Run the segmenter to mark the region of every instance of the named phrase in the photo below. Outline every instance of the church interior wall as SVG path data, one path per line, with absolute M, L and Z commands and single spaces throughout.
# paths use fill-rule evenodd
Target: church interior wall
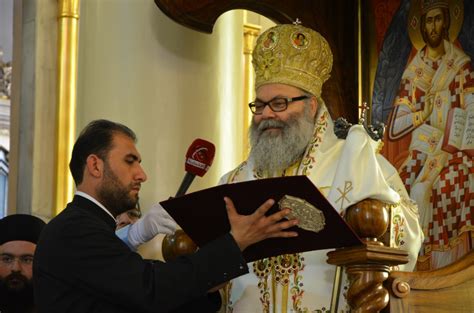
M 238 145 L 245 133 L 243 122 L 242 97 L 243 74 L 242 36 L 243 10 L 228 12 L 218 19 L 212 34 L 204 34 L 184 27 L 176 23 L 163 14 L 152 1 L 134 1 L 132 6 L 129 0 L 107 1 L 94 1 L 82 0 L 81 5 L 81 19 L 80 23 L 77 122 L 78 131 L 95 118 L 106 118 L 121 122 L 131 127 L 138 134 L 138 146 L 148 178 L 141 191 L 141 204 L 145 211 L 153 203 L 174 195 L 184 175 L 185 152 L 195 138 L 207 139 L 216 145 L 216 157 L 208 173 L 203 178 L 196 177 L 190 190 L 197 190 L 215 185 L 221 175 L 241 162 L 244 148 Z
M 141 204 L 144 211 L 154 203 L 174 195 L 184 175 L 185 152 L 195 137 L 212 141 L 216 146 L 216 157 L 208 173 L 202 178 L 196 178 L 189 191 L 197 190 L 215 185 L 221 175 L 241 162 L 247 148 L 240 144 L 246 134 L 243 105 L 243 22 L 260 23 L 264 29 L 274 25 L 270 20 L 242 10 L 227 12 L 218 19 L 212 34 L 204 34 L 179 25 L 163 14 L 153 2 L 144 0 L 131 1 L 127 0 L 105 1 L 82 0 L 80 4 L 79 27 L 79 49 L 76 124 L 76 135 L 92 119 L 105 118 L 124 123 L 132 128 L 139 137 L 138 146 L 143 158 L 143 165 L 148 175 L 148 182 L 142 186 Z M 8 213 L 31 213 L 48 220 L 54 216 L 54 177 L 57 101 L 57 0 L 14 2 L 13 32 L 14 68 L 14 81 L 12 89 L 12 114 Z

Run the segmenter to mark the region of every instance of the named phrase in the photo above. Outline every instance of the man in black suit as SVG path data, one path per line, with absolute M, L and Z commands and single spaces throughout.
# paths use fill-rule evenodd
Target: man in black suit
M 298 234 L 284 230 L 297 224 L 297 220 L 279 221 L 290 212 L 286 209 L 267 217 L 265 213 L 273 204 L 273 200 L 268 200 L 249 216 L 239 215 L 230 199 L 225 199 L 230 224 L 231 232 L 202 247 L 197 253 L 168 263 L 146 261 L 127 247 L 115 234 L 115 216 L 135 207 L 141 185 L 147 177 L 140 164 L 141 158 L 135 146 L 136 138 L 134 133 L 126 126 L 105 120 L 98 120 L 90 123 L 81 133 L 74 146 L 70 163 L 70 169 L 77 187 L 76 195 L 70 204 L 44 228 L 35 254 L 34 273 L 35 299 L 39 313 L 96 312 L 214 312 L 219 309 L 220 299 L 216 288 L 225 282 L 249 271 L 241 253 L 247 246 L 270 237 L 292 237 Z

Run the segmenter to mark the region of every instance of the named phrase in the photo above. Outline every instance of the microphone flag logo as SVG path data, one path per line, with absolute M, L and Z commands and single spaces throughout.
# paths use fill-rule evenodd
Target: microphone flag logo
M 215 152 L 215 146 L 211 142 L 197 138 L 191 145 L 188 150 L 186 155 L 185 170 L 201 177 L 206 173 L 212 164 L 214 158 Z

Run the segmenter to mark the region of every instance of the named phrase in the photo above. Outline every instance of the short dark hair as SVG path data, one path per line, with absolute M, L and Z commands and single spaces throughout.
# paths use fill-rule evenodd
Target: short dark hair
M 450 13 L 448 8 L 440 8 L 442 12 L 444 19 L 445 24 L 441 34 L 443 39 L 449 41 L 449 31 L 448 31 L 450 27 Z M 423 40 L 426 44 L 428 41 L 427 36 L 425 32 L 426 15 L 429 11 L 426 13 L 422 14 L 420 21 L 420 28 Z
M 112 147 L 113 136 L 116 132 L 122 134 L 130 138 L 136 143 L 136 135 L 131 129 L 124 125 L 103 119 L 99 119 L 91 122 L 83 129 L 74 145 L 71 158 L 69 165 L 70 170 L 76 185 L 76 186 L 82 183 L 84 170 L 88 156 L 92 154 L 97 155 L 100 159 L 105 160 Z

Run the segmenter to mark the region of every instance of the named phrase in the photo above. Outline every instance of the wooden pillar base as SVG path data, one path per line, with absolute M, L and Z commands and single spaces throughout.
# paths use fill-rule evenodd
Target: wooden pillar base
M 408 263 L 408 253 L 398 249 L 375 245 L 369 245 L 346 249 L 339 249 L 328 253 L 328 258 L 327 263 L 345 267 L 350 284 L 347 294 L 347 300 L 353 312 L 359 313 L 366 312 L 379 312 L 387 306 L 389 298 L 389 293 L 383 285 L 383 283 L 388 277 L 391 267 L 400 264 Z
M 365 245 L 357 247 L 337 249 L 328 253 L 328 258 L 327 262 L 334 265 L 341 266 L 345 268 L 349 281 L 349 289 L 347 293 L 347 301 L 353 312 L 359 313 L 366 312 L 379 312 L 387 306 L 389 299 L 389 293 L 382 283 L 388 278 L 391 267 L 396 265 L 408 263 L 408 253 L 402 250 L 385 246 L 377 239 L 382 237 L 388 229 L 389 221 L 389 210 L 386 204 L 380 201 L 372 199 L 366 199 L 350 207 L 346 211 L 345 219 L 348 223 L 363 241 Z

